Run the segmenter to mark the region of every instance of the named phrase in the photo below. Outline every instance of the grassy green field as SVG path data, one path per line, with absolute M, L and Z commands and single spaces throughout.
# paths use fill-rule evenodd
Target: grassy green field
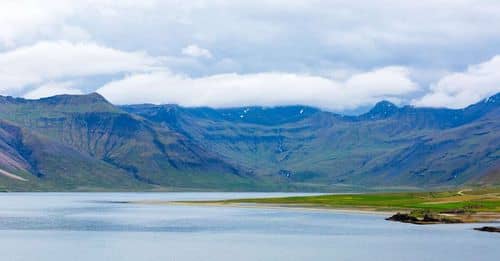
M 276 198 L 242 199 L 219 201 L 218 203 L 228 204 L 249 203 L 278 205 L 282 206 L 311 207 L 342 209 L 361 209 L 381 211 L 386 211 L 423 210 L 437 212 L 462 211 L 475 212 L 493 212 L 500 213 L 500 189 L 484 189 L 480 190 L 469 190 L 442 192 L 383 193 L 371 194 L 354 194 L 332 195 L 308 196 Z

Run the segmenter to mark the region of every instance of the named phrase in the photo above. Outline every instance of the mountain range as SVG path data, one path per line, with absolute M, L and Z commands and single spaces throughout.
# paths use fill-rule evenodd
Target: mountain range
M 188 108 L 175 105 L 153 105 L 149 104 L 114 106 L 97 93 L 85 95 L 61 95 L 35 100 L 0 96 L 0 190 L 8 191 L 181 190 L 270 191 L 329 191 L 387 189 L 424 189 L 446 187 L 500 185 L 500 93 L 464 109 L 422 108 L 409 106 L 399 107 L 388 101 L 380 101 L 369 112 L 355 116 L 342 115 L 306 106 L 252 107 L 217 109 L 204 107 Z

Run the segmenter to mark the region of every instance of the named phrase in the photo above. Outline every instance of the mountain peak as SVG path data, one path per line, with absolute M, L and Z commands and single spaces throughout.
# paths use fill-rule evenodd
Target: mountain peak
M 103 103 L 110 104 L 104 97 L 99 94 L 94 92 L 94 93 L 87 94 L 81 95 L 71 95 L 67 94 L 57 95 L 49 97 L 38 99 L 37 101 L 43 102 L 51 104 L 70 104 L 75 105 L 82 104 L 86 104 Z
M 9 106 L 24 106 L 26 112 L 37 110 L 57 112 L 117 112 L 121 110 L 119 109 L 105 99 L 104 97 L 97 93 L 89 93 L 91 94 L 79 95 L 70 95 L 66 94 L 37 99 L 30 99 L 18 98 L 7 96 L 0 96 L 0 105 L 8 107 L 2 108 L 6 113 L 9 109 Z
M 496 94 L 489 97 L 485 99 L 484 98 L 484 103 L 496 103 L 500 102 L 500 92 Z
M 400 108 L 390 101 L 384 100 L 375 104 L 375 106 L 367 113 L 361 116 L 364 118 L 375 119 L 382 119 L 387 118 L 391 116 L 396 113 L 399 109 Z
M 381 101 L 376 103 L 373 109 L 371 110 L 378 108 L 397 108 L 397 106 L 393 103 L 389 101 L 385 100 L 383 100 Z

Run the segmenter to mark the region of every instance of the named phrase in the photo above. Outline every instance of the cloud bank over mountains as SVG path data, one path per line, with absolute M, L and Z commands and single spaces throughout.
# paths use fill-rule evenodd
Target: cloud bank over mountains
M 0 3 L 0 94 L 36 98 L 65 93 L 76 94 L 97 91 L 114 103 L 176 103 L 187 106 L 227 107 L 257 105 L 265 106 L 303 104 L 336 111 L 353 110 L 386 99 L 398 103 L 419 106 L 461 108 L 485 98 L 500 91 L 500 30 L 492 24 L 500 24 L 500 4 L 496 1 L 450 0 L 438 1 L 400 1 L 386 0 L 370 2 L 348 1 L 194 1 L 183 3 L 176 1 L 102 1 L 86 0 L 64 1 L 52 0 L 44 1 L 29 0 Z
M 96 91 L 117 104 L 144 103 L 174 103 L 186 106 L 232 107 L 258 105 L 264 106 L 305 104 L 332 110 L 352 109 L 384 99 L 398 100 L 418 90 L 417 85 L 408 78 L 408 72 L 405 68 L 395 67 L 389 67 L 357 74 L 344 81 L 337 81 L 329 79 L 323 77 L 285 73 L 229 74 L 220 74 L 206 77 L 194 78 L 170 73 L 165 71 L 131 75 L 123 79 L 111 82 Z
M 430 86 L 430 92 L 413 102 L 416 106 L 421 106 L 438 107 L 461 108 L 497 93 L 500 91 L 500 56 L 496 56 L 488 61 L 475 65 L 470 66 L 466 71 L 462 72 L 452 73 L 443 77 L 436 83 Z

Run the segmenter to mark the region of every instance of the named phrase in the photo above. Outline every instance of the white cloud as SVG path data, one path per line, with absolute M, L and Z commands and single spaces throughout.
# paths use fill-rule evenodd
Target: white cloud
M 98 45 L 94 43 L 73 43 L 62 41 L 57 42 L 41 42 L 31 46 L 22 47 L 6 52 L 0 54 L 0 93 L 7 93 L 22 89 L 28 85 L 42 83 L 46 81 L 53 81 L 62 78 L 112 74 L 126 72 L 142 71 L 152 69 L 160 63 L 161 58 L 154 58 L 142 52 L 126 52 Z
M 142 103 L 174 103 L 186 106 L 199 106 L 228 107 L 254 105 L 269 106 L 299 104 L 305 104 L 333 110 L 353 109 L 359 106 L 371 104 L 381 99 L 402 98 L 418 90 L 418 86 L 408 78 L 408 70 L 401 67 L 389 67 L 354 75 L 345 81 L 338 81 L 316 76 L 281 73 L 237 74 L 223 74 L 206 77 L 194 78 L 173 74 L 165 71 L 131 75 L 123 79 L 106 84 L 97 91 L 112 102 L 119 104 Z
M 193 57 L 200 57 L 207 58 L 211 58 L 213 57 L 211 52 L 208 50 L 200 47 L 196 45 L 191 45 L 184 47 L 182 50 L 182 54 Z
M 64 94 L 71 94 L 75 95 L 84 93 L 81 90 L 71 87 L 75 84 L 72 82 L 52 82 L 40 86 L 37 88 L 29 92 L 24 95 L 24 98 L 31 99 L 35 99 L 57 95 Z
M 206 60 L 180 67 L 170 66 L 172 70 L 192 75 L 208 75 L 229 72 L 248 73 L 274 71 L 301 72 L 316 74 L 341 66 L 358 70 L 364 70 L 400 64 L 416 69 L 429 68 L 433 70 L 452 71 L 497 53 L 500 40 L 499 28 L 490 25 L 500 24 L 500 1 L 456 0 L 423 0 L 419 1 L 383 0 L 375 1 L 353 0 L 296 0 L 246 1 L 224 0 L 212 1 L 144 0 L 140 1 L 128 0 L 21 0 L 17 1 L 0 1 L 0 51 L 33 44 L 40 41 L 66 40 L 71 41 L 92 41 L 121 50 L 134 50 L 138 48 L 163 56 L 174 56 L 187 43 L 196 43 L 199 49 L 216 46 L 208 52 L 192 52 L 203 57 L 211 56 L 234 61 L 239 67 L 222 68 L 213 66 L 217 59 Z
M 74 11 L 72 4 L 69 4 L 69 1 L 38 1 L 23 0 L 19 1 L 2 1 L 0 9 L 0 44 L 7 46 L 14 46 L 20 38 L 24 38 L 28 35 L 39 35 L 51 30 L 53 26 L 62 23 L 64 18 L 72 15 Z
M 18 0 L 16 1 L 1 1 L 0 6 L 0 46 L 14 47 L 22 43 L 31 43 L 42 40 L 85 40 L 90 38 L 90 33 L 79 25 L 69 23 L 69 21 L 78 16 L 87 17 L 94 14 L 98 14 L 104 17 L 109 17 L 111 13 L 115 14 L 119 13 L 124 14 L 132 10 L 141 11 L 153 8 L 157 1 L 153 0 L 132 1 L 128 0 L 120 1 L 104 0 Z
M 413 104 L 417 106 L 437 107 L 462 108 L 495 94 L 500 92 L 500 55 L 486 62 L 471 66 L 464 72 L 458 73 L 453 73 L 445 76 L 436 83 L 431 86 L 430 92 L 419 99 L 414 99 Z

